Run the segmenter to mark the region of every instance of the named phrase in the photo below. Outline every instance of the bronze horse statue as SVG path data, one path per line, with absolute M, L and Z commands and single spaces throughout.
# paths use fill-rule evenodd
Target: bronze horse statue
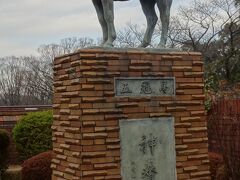
M 156 3 L 160 13 L 160 17 L 162 25 L 161 41 L 157 47 L 161 48 L 165 47 L 167 39 L 168 29 L 169 29 L 170 9 L 172 4 L 172 0 L 140 0 L 141 5 L 147 21 L 147 27 L 142 44 L 141 43 L 140 47 L 146 47 L 150 44 L 151 40 L 158 18 L 155 11 L 155 7 Z M 113 43 L 116 38 L 116 33 L 114 23 L 114 6 L 113 8 L 114 1 L 129 1 L 127 0 L 92 0 L 93 3 L 97 13 L 98 19 L 102 28 L 103 36 L 103 41 L 102 46 L 105 47 L 113 47 Z

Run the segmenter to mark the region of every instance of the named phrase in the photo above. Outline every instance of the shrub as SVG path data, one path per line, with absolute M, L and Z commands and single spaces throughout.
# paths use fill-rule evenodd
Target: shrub
M 218 180 L 229 180 L 230 178 L 228 175 L 228 173 L 224 165 L 222 165 L 217 169 L 216 174 L 216 175 L 215 179 Z
M 223 158 L 221 154 L 216 153 L 212 152 L 209 152 L 210 168 L 211 176 L 213 180 L 215 180 L 217 176 L 217 175 L 219 172 L 219 168 L 223 166 L 224 164 Z
M 22 165 L 22 180 L 51 180 L 51 176 L 52 172 L 51 167 L 50 169 L 52 156 L 52 151 L 48 151 L 37 155 L 25 161 L 24 162 Z
M 52 139 L 51 141 L 52 134 L 51 127 L 53 119 L 52 111 L 45 111 L 41 112 L 36 112 L 30 113 L 25 116 L 23 116 L 13 129 L 13 138 L 15 142 L 18 152 L 19 150 L 20 157 L 24 160 L 29 158 L 37 154 L 50 150 L 52 147 Z
M 6 170 L 8 166 L 7 160 L 8 156 L 8 148 L 10 144 L 10 139 L 8 131 L 4 130 L 5 129 L 0 129 L 0 180 L 2 176 Z
M 10 140 L 8 131 L 3 129 L 0 129 L 0 147 L 1 147 L 0 151 L 6 150 L 8 147 L 10 143 Z

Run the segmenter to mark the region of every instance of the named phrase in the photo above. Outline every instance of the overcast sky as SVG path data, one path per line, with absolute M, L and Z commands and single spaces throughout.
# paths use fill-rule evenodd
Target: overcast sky
M 70 1 L 62 0 L 0 0 L 0 57 L 13 55 L 18 56 L 36 55 L 36 50 L 41 44 L 58 43 L 61 39 L 69 37 L 91 37 L 95 38 L 101 36 L 100 27 L 96 15 L 95 10 L 92 4 L 91 0 L 68 0 Z M 141 10 L 139 0 L 132 0 L 128 2 L 115 2 L 115 21 L 117 30 L 124 27 L 129 21 L 139 24 L 145 24 L 145 18 Z M 173 3 L 172 13 L 174 13 L 175 9 L 184 2 L 185 4 L 191 0 L 175 0 Z

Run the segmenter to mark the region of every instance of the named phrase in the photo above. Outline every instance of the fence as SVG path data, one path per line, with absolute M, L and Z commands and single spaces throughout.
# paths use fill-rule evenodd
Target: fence
M 230 145 L 234 147 L 235 151 L 239 151 L 237 152 L 240 153 L 240 105 L 240 99 L 236 100 L 224 100 L 218 101 L 214 103 L 211 110 L 208 115 L 208 128 L 209 146 L 209 150 L 215 152 L 221 152 L 223 147 L 222 146 Z
M 47 110 L 52 108 L 52 106 L 47 106 L 43 105 L 45 106 L 0 106 L 0 128 L 8 130 L 10 133 L 11 134 L 13 128 L 17 122 L 21 117 L 29 112 L 33 112 L 38 111 Z M 12 164 L 18 163 L 18 156 L 12 139 L 11 137 L 11 142 L 9 150 L 10 152 L 10 163 L 14 163 Z
M 224 100 L 218 101 L 214 103 L 212 109 L 209 113 L 208 118 L 208 127 L 209 147 L 209 151 L 219 153 L 223 155 L 224 161 L 229 168 L 230 166 L 231 173 L 239 176 L 240 170 L 239 171 L 240 163 L 240 98 L 235 100 Z

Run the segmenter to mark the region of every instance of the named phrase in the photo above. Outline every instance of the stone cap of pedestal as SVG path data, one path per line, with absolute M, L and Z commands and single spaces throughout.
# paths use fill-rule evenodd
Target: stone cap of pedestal
M 57 59 L 81 53 L 96 53 L 115 54 L 147 54 L 172 55 L 187 55 L 196 56 L 200 56 L 203 54 L 199 52 L 192 52 L 182 51 L 178 49 L 168 48 L 156 49 L 158 48 L 111 48 L 93 47 L 88 47 L 90 48 L 86 48 L 80 49 L 72 53 L 59 56 L 56 57 Z

